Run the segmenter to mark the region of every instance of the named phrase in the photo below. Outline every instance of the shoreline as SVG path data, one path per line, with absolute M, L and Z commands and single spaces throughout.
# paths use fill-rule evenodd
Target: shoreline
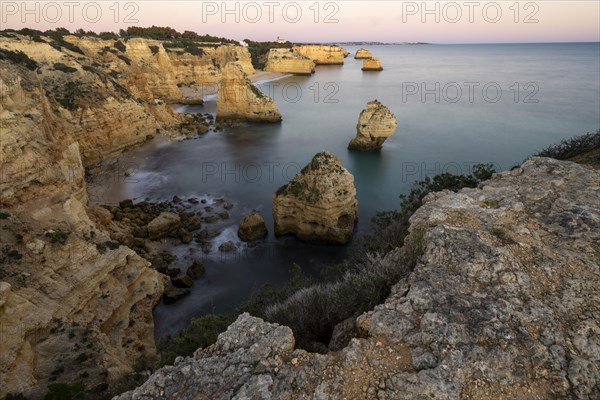
M 220 83 L 209 83 L 211 84 L 184 86 L 178 87 L 184 101 L 207 101 L 209 97 L 217 96 Z M 292 76 L 292 74 L 288 74 L 258 70 L 253 76 L 249 76 L 250 81 L 254 84 L 263 84 Z

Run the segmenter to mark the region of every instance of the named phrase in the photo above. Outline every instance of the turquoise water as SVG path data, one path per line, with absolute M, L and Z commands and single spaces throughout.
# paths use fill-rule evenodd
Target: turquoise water
M 175 194 L 181 197 L 221 196 L 235 204 L 231 220 L 219 225 L 223 232 L 217 241 L 236 240 L 237 222 L 246 211 L 258 209 L 272 228 L 271 197 L 275 190 L 289 179 L 319 151 L 329 150 L 343 160 L 345 166 L 355 177 L 360 213 L 359 232 L 368 229 L 368 221 L 375 211 L 397 208 L 399 194 L 407 192 L 414 181 L 441 172 L 469 173 L 472 164 L 491 161 L 499 169 L 509 169 L 533 153 L 561 139 L 600 129 L 600 43 L 580 44 L 537 44 L 374 46 L 368 47 L 382 62 L 385 70 L 380 73 L 361 72 L 361 61 L 348 57 L 344 66 L 320 66 L 312 77 L 292 76 L 261 85 L 264 91 L 272 94 L 283 116 L 282 124 L 245 124 L 222 133 L 210 133 L 198 139 L 183 142 L 151 143 L 129 154 L 135 161 L 137 182 L 116 182 L 118 197 L 149 198 L 153 200 L 169 199 Z M 207 256 L 194 247 L 181 246 L 174 250 L 183 259 L 191 257 L 203 258 L 207 267 L 207 279 L 196 283 L 190 296 L 170 306 L 161 305 L 155 309 L 156 334 L 180 330 L 191 317 L 210 312 L 229 312 L 258 284 L 269 281 L 277 284 L 287 280 L 289 269 L 294 262 L 313 275 L 325 264 L 341 260 L 347 248 L 310 245 L 288 238 L 277 239 L 271 234 L 266 242 L 256 248 L 244 248 L 235 256 L 225 257 L 217 251 Z M 378 99 L 389 107 L 398 119 L 398 129 L 379 152 L 360 153 L 350 152 L 345 147 L 355 134 L 358 116 L 368 101 Z M 179 107 L 180 111 L 215 112 L 214 100 L 201 107 Z M 353 54 L 358 48 L 347 48 Z

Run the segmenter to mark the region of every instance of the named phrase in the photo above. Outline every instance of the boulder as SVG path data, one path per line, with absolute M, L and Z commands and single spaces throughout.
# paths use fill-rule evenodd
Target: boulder
M 204 265 L 201 261 L 197 260 L 194 260 L 190 266 L 188 268 L 186 272 L 186 275 L 195 280 L 196 280 L 202 277 L 205 273 L 205 269 Z
M 178 231 L 180 224 L 180 218 L 177 214 L 170 212 L 162 212 L 159 216 L 153 219 L 148 225 L 148 235 L 151 240 L 156 240 L 172 235 L 176 235 Z
M 193 280 L 190 276 L 186 275 L 179 275 L 171 279 L 172 283 L 175 287 L 182 288 L 190 288 L 193 284 Z
M 178 288 L 170 284 L 164 291 L 163 295 L 163 299 L 166 304 L 171 304 L 177 301 L 186 296 L 190 293 L 190 288 Z
M 360 114 L 357 126 L 357 132 L 356 137 L 351 140 L 348 147 L 351 150 L 369 150 L 381 148 L 387 138 L 394 134 L 397 127 L 397 123 L 396 118 L 387 107 L 378 101 L 375 100 L 368 103 L 366 108 Z
M 233 241 L 229 241 L 224 243 L 219 246 L 219 251 L 227 253 L 234 252 L 237 250 L 237 247 Z
M 240 222 L 238 231 L 238 235 L 241 240 L 249 242 L 250 241 L 254 241 L 263 238 L 268 235 L 268 231 L 264 220 L 262 216 L 256 211 L 252 211 L 252 212 L 244 216 Z
M 250 81 L 240 65 L 234 62 L 229 62 L 225 68 L 218 93 L 217 104 L 217 118 L 221 120 L 238 120 L 258 122 L 278 122 L 282 120 L 281 116 L 274 101 L 263 93 L 255 86 Z
M 322 152 L 317 154 L 307 166 L 288 183 L 280 188 L 273 196 L 273 213 L 276 235 L 294 234 L 301 240 L 343 244 L 348 242 L 352 236 L 358 217 L 358 206 L 354 184 L 354 177 L 342 165 L 342 161 L 329 152 Z

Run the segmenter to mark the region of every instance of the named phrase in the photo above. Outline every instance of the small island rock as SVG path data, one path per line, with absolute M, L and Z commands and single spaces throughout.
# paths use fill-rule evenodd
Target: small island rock
M 243 217 L 239 225 L 238 234 L 239 238 L 244 241 L 254 241 L 263 238 L 268 235 L 268 231 L 263 217 L 256 211 L 253 211 Z
M 397 122 L 396 118 L 387 107 L 378 101 L 375 100 L 368 103 L 366 108 L 360 114 L 357 126 L 357 134 L 350 142 L 348 148 L 351 150 L 369 150 L 381 148 L 387 138 L 394 134 L 397 127 Z

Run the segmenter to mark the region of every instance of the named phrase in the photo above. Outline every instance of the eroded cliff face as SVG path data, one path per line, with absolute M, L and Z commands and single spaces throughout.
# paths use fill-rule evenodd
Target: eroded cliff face
M 309 75 L 315 72 L 315 63 L 309 58 L 292 49 L 271 49 L 269 52 L 265 69 L 266 71 L 284 73 L 289 73 L 301 75 Z
M 393 135 L 397 127 L 397 120 L 393 113 L 385 105 L 375 100 L 368 103 L 366 108 L 361 113 L 357 125 L 357 134 L 350 142 L 348 148 L 352 150 L 369 150 L 381 148 L 386 139 Z
M 341 160 L 327 152 L 317 153 L 305 168 L 288 183 L 279 189 L 273 196 L 273 213 L 276 235 L 294 234 L 301 240 L 343 244 L 348 242 L 351 238 L 358 218 L 358 206 L 354 184 L 354 178 L 342 165 Z
M 600 300 L 597 285 L 600 274 L 600 195 L 600 171 L 573 163 L 535 157 L 513 171 L 500 174 L 475 189 L 430 194 L 412 218 L 408 241 L 422 240 L 426 248 L 413 272 L 395 286 L 385 303 L 358 317 L 356 322 L 362 334 L 340 351 L 322 355 L 294 349 L 294 336 L 289 328 L 268 323 L 244 314 L 221 335 L 215 344 L 156 372 L 141 387 L 118 398 L 122 400 L 139 399 L 255 398 L 300 399 L 453 399 L 566 398 L 591 399 L 600 396 L 600 328 L 599 324 Z M 373 261 L 390 265 L 399 262 L 399 248 Z
M 315 65 L 344 65 L 345 49 L 339 46 L 333 45 L 299 45 L 293 47 L 293 50 L 314 61 Z
M 0 343 L 0 396 L 10 392 L 24 392 L 38 398 L 44 393 L 51 377 L 62 367 L 65 371 L 60 380 L 75 381 L 82 379 L 77 375 L 87 372 L 88 385 L 99 384 L 128 370 L 141 352 L 154 353 L 152 310 L 162 294 L 163 278 L 133 251 L 115 242 L 88 215 L 82 155 L 89 149 L 88 158 L 103 157 L 137 141 L 137 132 L 155 120 L 137 103 L 122 97 L 99 83 L 101 79 L 80 71 L 78 65 L 63 56 L 60 60 L 71 65 L 73 77 L 87 92 L 85 99 L 74 98 L 78 110 L 63 109 L 53 85 L 62 82 L 61 71 L 51 71 L 40 55 L 37 72 L 12 61 L 0 60 L 0 114 L 2 129 L 0 160 L 2 164 L 0 238 L 2 245 L 0 259 L 0 320 L 2 324 L 2 339 Z M 111 117 L 130 127 L 128 131 L 106 127 Z M 55 55 L 40 51 L 53 62 Z
M 221 81 L 217 101 L 217 119 L 226 120 L 238 120 L 260 122 L 279 122 L 282 118 L 274 101 L 263 93 L 251 83 L 241 65 L 235 62 L 231 62 L 226 65 Z

